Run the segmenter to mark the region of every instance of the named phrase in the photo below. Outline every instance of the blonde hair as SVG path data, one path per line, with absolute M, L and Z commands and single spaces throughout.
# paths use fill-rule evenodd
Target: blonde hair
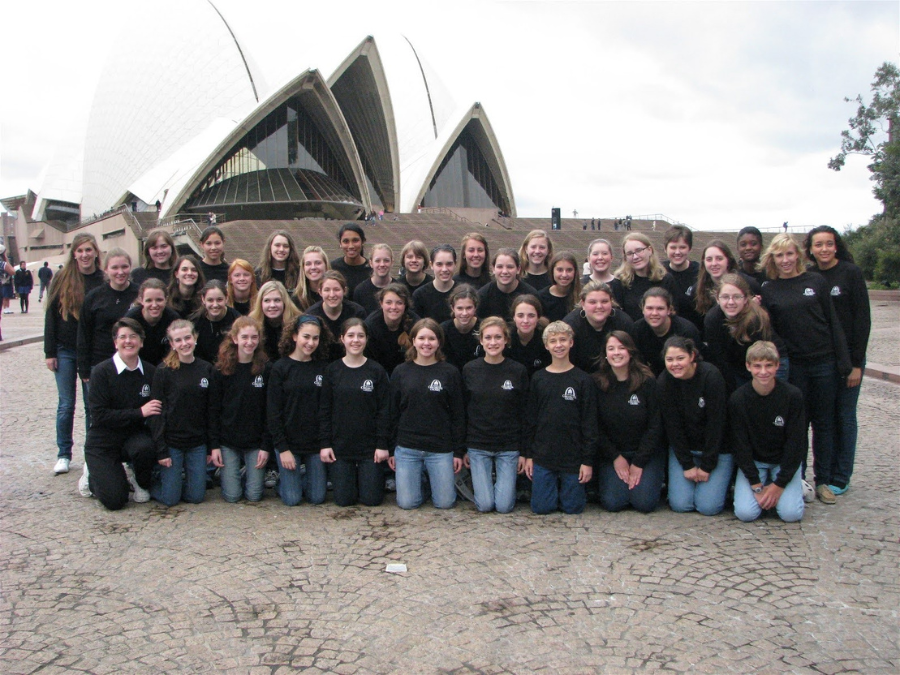
M 171 336 L 172 331 L 188 328 L 191 332 L 192 336 L 196 339 L 198 334 L 196 328 L 192 322 L 185 319 L 177 319 L 170 324 L 166 331 L 167 336 Z M 178 354 L 174 349 L 171 349 L 163 360 L 165 366 L 173 370 L 179 369 L 181 364 Z
M 624 255 L 624 248 L 627 242 L 632 241 L 637 241 L 646 247 L 650 248 L 651 254 L 648 263 L 649 271 L 648 278 L 652 281 L 658 282 L 662 280 L 668 272 L 660 262 L 649 238 L 641 232 L 634 232 L 626 235 L 622 241 L 623 261 L 619 268 L 614 272 L 614 276 L 620 280 L 624 287 L 629 288 L 632 286 L 635 275 L 635 271 L 629 257 Z
M 793 236 L 787 233 L 779 233 L 772 240 L 760 260 L 759 267 L 764 272 L 766 277 L 773 280 L 779 278 L 778 269 L 773 256 L 777 253 L 781 253 L 786 251 L 792 247 L 797 251 L 797 258 L 795 269 L 798 274 L 804 272 L 803 261 L 803 251 Z
M 260 324 L 261 326 L 265 326 L 266 317 L 262 309 L 262 303 L 266 295 L 274 291 L 281 296 L 283 302 L 282 325 L 292 324 L 301 313 L 291 299 L 284 285 L 279 282 L 274 280 L 270 280 L 263 284 L 259 291 L 255 300 L 249 316 Z
M 764 361 L 776 363 L 780 363 L 780 356 L 776 346 L 772 342 L 761 340 L 752 344 L 747 350 L 745 358 L 747 364 L 757 361 Z
M 544 330 L 542 336 L 543 344 L 546 346 L 550 336 L 553 335 L 565 335 L 574 340 L 574 331 L 568 324 L 563 321 L 553 321 Z
M 294 290 L 294 295 L 302 310 L 305 311 L 314 303 L 310 297 L 311 289 L 305 274 L 303 263 L 308 254 L 319 254 L 324 262 L 325 272 L 328 272 L 331 268 L 330 263 L 323 248 L 319 246 L 307 246 L 304 250 L 300 258 L 301 270 L 298 278 L 298 282 Z
M 545 230 L 541 229 L 535 229 L 528 233 L 522 243 L 518 251 L 518 257 L 521 262 L 520 278 L 524 278 L 528 264 L 528 260 L 526 251 L 527 247 L 532 240 L 538 238 L 544 238 L 547 242 L 547 253 L 543 265 L 549 269 L 548 263 L 553 258 L 553 244 Z

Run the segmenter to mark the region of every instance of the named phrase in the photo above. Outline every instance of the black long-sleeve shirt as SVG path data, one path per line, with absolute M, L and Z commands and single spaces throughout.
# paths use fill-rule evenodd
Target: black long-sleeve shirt
M 91 370 L 88 402 L 92 416 L 92 423 L 86 434 L 85 447 L 99 448 L 120 448 L 127 438 L 145 428 L 145 419 L 140 409 L 145 404 L 151 400 L 151 386 L 156 368 L 149 364 L 142 363 L 143 372 L 140 367 L 132 371 L 124 369 L 119 373 L 116 364 L 112 358 L 100 363 Z
M 641 319 L 643 315 L 640 305 L 645 292 L 654 287 L 662 287 L 669 291 L 674 298 L 678 293 L 678 287 L 672 275 L 668 271 L 660 281 L 651 281 L 649 277 L 634 275 L 631 286 L 627 287 L 621 282 L 610 285 L 615 295 L 615 299 L 621 308 L 635 321 Z
M 445 339 L 442 349 L 447 361 L 461 370 L 469 362 L 477 358 L 480 354 L 480 343 L 477 335 L 478 323 L 467 333 L 462 333 L 457 329 L 452 319 L 441 324 Z
M 703 316 L 696 311 L 695 302 L 695 288 L 700 270 L 700 264 L 695 261 L 690 261 L 688 267 L 684 270 L 673 270 L 670 265 L 670 261 L 666 260 L 662 263 L 672 277 L 675 284 L 676 291 L 673 295 L 677 315 L 691 322 L 699 331 L 703 331 Z
M 167 285 L 171 279 L 173 271 L 172 267 L 168 269 L 137 267 L 132 269 L 131 276 L 132 282 L 137 289 L 145 280 L 152 278 L 158 279 Z
M 269 381 L 267 403 L 268 426 L 276 450 L 280 453 L 289 450 L 296 454 L 318 453 L 322 446 L 319 421 L 320 396 L 324 382 L 324 371 L 328 364 L 323 360 L 297 361 L 288 356 L 282 358 L 273 365 Z
M 226 447 L 241 450 L 272 450 L 272 444 L 267 423 L 267 389 L 271 374 L 272 362 L 266 362 L 262 371 L 256 375 L 252 374 L 253 363 L 237 363 L 234 374 L 226 375 L 215 368 L 215 379 L 214 396 L 211 402 L 211 411 L 209 430 L 210 448 Z
M 672 377 L 667 371 L 661 374 L 658 380 L 661 411 L 670 446 L 674 449 L 675 455 L 685 471 L 695 466 L 691 452 L 702 451 L 698 466 L 705 472 L 710 472 L 716 467 L 719 455 L 722 451 L 726 421 L 727 396 L 724 380 L 716 367 L 706 362 L 699 362 L 693 377 L 689 380 L 683 380 Z
M 526 411 L 525 455 L 544 468 L 565 473 L 579 473 L 581 465 L 593 466 L 597 453 L 599 440 L 596 387 L 591 377 L 577 367 L 562 373 L 552 373 L 545 369 L 535 373 L 531 380 Z
M 60 312 L 59 296 L 57 295 L 48 304 L 45 315 L 44 332 L 44 350 L 45 358 L 56 358 L 58 346 L 75 351 L 77 348 L 78 320 L 70 314 L 65 321 Z M 82 275 L 85 296 L 92 290 L 101 286 L 104 280 L 102 271 L 98 269 L 91 274 Z
M 868 292 L 862 272 L 855 264 L 839 260 L 835 266 L 827 270 L 816 270 L 826 279 L 827 285 L 831 287 L 830 294 L 837 316 L 842 327 L 850 355 L 851 365 L 856 368 L 862 367 L 865 357 L 871 329 L 871 313 Z
M 692 339 L 698 348 L 702 348 L 702 339 L 700 333 L 693 323 L 679 316 L 672 316 L 669 331 L 661 337 L 656 334 L 651 326 L 642 318 L 634 323 L 631 332 L 636 346 L 644 361 L 651 369 L 656 377 L 665 370 L 662 352 L 666 340 L 674 336 L 680 336 Z
M 541 303 L 543 315 L 550 321 L 563 320 L 571 310 L 568 306 L 568 297 L 557 297 L 550 292 L 551 285 L 538 291 L 537 296 Z
M 209 429 L 212 412 L 212 403 L 216 396 L 214 370 L 211 364 L 196 357 L 192 363 L 181 363 L 178 369 L 172 369 L 164 365 L 156 369 L 151 392 L 151 398 L 162 402 L 162 415 L 150 417 L 150 424 L 158 459 L 170 458 L 169 447 L 187 450 L 203 445 L 210 449 Z
M 199 357 L 214 364 L 218 358 L 218 352 L 222 341 L 229 332 L 235 320 L 241 316 L 233 307 L 227 307 L 224 316 L 216 321 L 210 320 L 205 314 L 193 321 L 197 335 L 195 354 Z
M 802 393 L 797 387 L 777 380 L 775 387 L 767 396 L 759 395 L 749 382 L 738 389 L 730 396 L 728 409 L 731 429 L 731 442 L 736 463 L 751 485 L 760 484 L 760 476 L 754 461 L 779 465 L 780 469 L 775 484 L 782 488 L 786 487 L 798 469 L 808 450 L 807 428 Z
M 478 277 L 473 277 L 466 273 L 465 272 L 454 275 L 453 279 L 456 284 L 467 284 L 473 287 L 476 291 L 491 282 L 491 278 L 485 265 L 482 271 L 482 274 Z
M 536 372 L 551 364 L 552 358 L 543 343 L 542 337 L 536 330 L 527 344 L 523 344 L 514 325 L 509 326 L 510 334 L 510 342 L 503 355 L 520 363 L 526 367 L 529 378 Z
M 633 321 L 627 314 L 620 309 L 614 309 L 609 316 L 600 330 L 594 329 L 585 317 L 581 316 L 581 310 L 577 308 L 565 317 L 564 321 L 574 329 L 574 344 L 570 354 L 570 361 L 578 368 L 588 373 L 594 372 L 598 366 L 598 359 L 604 352 L 605 342 L 607 334 L 614 330 L 621 330 L 631 334 L 633 327 Z
M 343 323 L 350 318 L 366 319 L 367 314 L 364 308 L 356 302 L 346 300 L 342 302 L 341 312 L 337 319 L 332 320 L 325 312 L 323 301 L 317 302 L 308 309 L 307 313 L 321 318 L 332 334 L 333 341 L 329 346 L 329 361 L 334 361 L 343 357 L 345 349 L 339 339 Z
M 371 277 L 372 273 L 372 269 L 367 259 L 364 264 L 352 266 L 347 264 L 342 257 L 338 257 L 330 262 L 331 268 L 341 273 L 345 278 L 348 288 L 346 294 L 348 298 L 352 298 L 356 287 L 367 279 Z
M 141 360 L 154 366 L 159 365 L 170 349 L 167 333 L 168 326 L 180 316 L 169 307 L 165 307 L 160 318 L 156 324 L 149 324 L 143 316 L 141 307 L 137 306 L 130 309 L 125 316 L 134 319 L 143 327 L 145 335 L 140 353 Z
M 524 452 L 524 423 L 522 414 L 527 404 L 528 384 L 528 374 L 525 366 L 507 357 L 500 364 L 489 364 L 482 357 L 466 364 L 462 371 L 466 404 L 467 422 L 466 447 L 475 449 L 494 452 L 507 451 Z
M 433 282 L 433 276 L 427 273 L 426 273 L 422 282 L 417 285 L 413 285 L 407 280 L 407 276 L 404 274 L 394 279 L 394 283 L 398 283 L 406 287 L 412 297 L 416 290 Z
M 114 354 L 115 348 L 111 330 L 116 321 L 125 316 L 138 294 L 138 287 L 131 282 L 123 291 L 116 291 L 108 284 L 103 284 L 86 295 L 78 324 L 77 345 L 77 367 L 79 376 L 83 379 L 89 378 L 91 368 Z
M 391 414 L 395 429 L 395 445 L 411 449 L 437 453 L 454 453 L 461 458 L 465 453 L 465 409 L 461 375 L 457 368 L 445 362 L 424 366 L 407 361 L 396 368 L 391 378 L 392 399 L 391 404 Z
M 380 305 L 377 299 L 377 295 L 382 289 L 374 284 L 370 277 L 357 285 L 352 295 L 352 301 L 363 307 L 367 316 L 375 311 L 380 310 Z
M 526 285 L 533 289 L 533 291 L 528 291 L 533 294 L 542 289 L 550 286 L 553 282 L 549 271 L 535 275 L 528 273 L 523 274 L 522 280 Z
M 353 368 L 346 365 L 342 359 L 332 363 L 326 368 L 320 400 L 319 419 L 322 448 L 331 447 L 337 459 L 352 461 L 372 460 L 376 449 L 388 450 L 390 446 L 391 426 L 390 407 L 391 393 L 390 380 L 384 368 L 372 359 L 367 359 L 363 365 Z
M 636 391 L 630 392 L 628 382 L 613 381 L 607 390 L 597 387 L 599 419 L 599 442 L 601 458 L 607 461 L 613 461 L 620 455 L 639 468 L 645 468 L 652 458 L 661 451 L 662 433 L 662 421 L 659 410 L 657 383 L 654 378 L 647 378 Z
M 479 301 L 477 309 L 477 315 L 481 319 L 491 316 L 498 316 L 508 321 L 512 320 L 512 313 L 511 309 L 513 300 L 518 296 L 526 294 L 537 295 L 537 291 L 534 287 L 523 281 L 519 281 L 515 289 L 507 293 L 500 290 L 495 280 L 478 290 Z
M 218 280 L 227 285 L 228 281 L 228 272 L 230 265 L 228 262 L 224 261 L 216 265 L 212 265 L 205 263 L 201 258 L 200 263 L 201 270 L 206 281 Z
M 452 314 L 449 304 L 449 297 L 456 284 L 445 292 L 438 291 L 432 282 L 419 287 L 412 295 L 412 310 L 421 318 L 431 318 L 440 324 L 450 319 Z
M 395 368 L 405 361 L 406 348 L 399 345 L 398 340 L 403 331 L 402 327 L 405 320 L 401 321 L 401 325 L 396 330 L 390 330 L 384 320 L 383 312 L 379 310 L 369 315 L 365 321 L 369 334 L 366 350 L 366 355 L 381 364 L 390 376 Z M 409 311 L 410 327 L 420 318 L 414 313 Z
M 762 301 L 770 314 L 773 326 L 784 341 L 791 359 L 803 364 L 812 364 L 832 357 L 836 360 L 839 372 L 844 376 L 850 372 L 851 367 L 847 343 L 838 317 L 831 299 L 829 286 L 824 277 L 816 273 L 805 272 L 793 278 L 768 280 L 762 287 Z

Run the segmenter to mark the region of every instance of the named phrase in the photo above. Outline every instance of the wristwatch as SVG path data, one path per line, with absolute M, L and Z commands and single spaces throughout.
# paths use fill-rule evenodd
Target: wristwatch
M 760 494 L 763 490 L 763 486 L 761 485 L 757 487 L 751 487 L 752 492 L 755 494 Z

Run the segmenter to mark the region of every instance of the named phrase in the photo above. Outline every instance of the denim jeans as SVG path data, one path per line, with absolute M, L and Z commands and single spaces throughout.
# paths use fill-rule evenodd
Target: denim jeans
M 305 492 L 308 503 L 319 504 L 324 503 L 327 489 L 327 479 L 325 467 L 317 453 L 311 453 L 302 455 L 294 454 L 296 468 L 292 470 L 285 469 L 282 464 L 280 454 L 276 451 L 276 458 L 279 469 L 278 493 L 284 504 L 288 506 L 295 506 L 301 503 Z M 300 471 L 301 463 L 305 465 L 305 474 Z
M 376 463 L 372 458 L 361 461 L 337 460 L 328 466 L 328 473 L 332 481 L 334 502 L 339 506 L 350 506 L 359 502 L 367 506 L 379 506 L 384 500 L 384 477 L 385 463 Z
M 586 506 L 586 493 L 584 485 L 578 482 L 579 473 L 566 473 L 550 470 L 535 463 L 533 465 L 531 507 L 534 514 L 546 514 L 554 512 L 558 509 L 568 514 L 581 514 Z
M 599 480 L 600 504 L 605 510 L 614 512 L 622 510 L 629 506 L 643 513 L 649 513 L 655 510 L 660 500 L 662 485 L 665 476 L 666 462 L 665 453 L 660 449 L 651 459 L 644 468 L 639 484 L 629 491 L 627 484 L 619 478 L 611 461 L 603 461 L 599 467 Z
M 476 507 L 481 512 L 489 512 L 495 509 L 500 513 L 508 513 L 513 510 L 516 500 L 516 481 L 519 455 L 518 451 L 502 451 L 494 452 L 468 448 L 468 454 Z M 496 473 L 496 482 L 493 476 L 494 469 Z
M 243 494 L 249 502 L 257 502 L 262 499 L 264 488 L 265 468 L 255 468 L 260 450 L 246 450 L 234 449 L 222 446 L 221 451 L 224 466 L 220 473 L 222 495 L 225 501 L 232 503 L 238 502 Z M 245 474 L 242 480 L 241 469 L 242 464 L 246 467 Z
M 805 509 L 800 471 L 798 468 L 782 494 L 775 508 L 778 515 L 784 522 L 796 522 L 801 520 Z M 738 470 L 734 491 L 734 507 L 736 517 L 745 522 L 753 521 L 761 515 L 761 509 L 753 493 L 749 482 L 742 471 Z M 779 465 L 755 461 L 759 473 L 761 482 L 765 486 L 773 482 L 777 477 L 780 469 Z
M 684 470 L 675 455 L 674 450 L 670 448 L 669 455 L 668 500 L 672 510 L 678 512 L 689 512 L 695 510 L 704 515 L 711 516 L 716 515 L 723 510 L 728 488 L 732 478 L 734 464 L 732 454 L 719 454 L 717 465 L 710 474 L 708 481 L 696 483 L 685 478 Z M 699 466 L 699 460 L 702 455 L 701 451 L 692 451 L 695 464 Z
M 802 390 L 804 399 L 806 416 L 813 429 L 813 465 L 816 486 L 832 484 L 832 465 L 837 442 L 838 428 L 835 420 L 839 390 L 843 384 L 839 375 L 834 358 L 814 364 L 802 364 L 792 361 L 791 365 L 790 382 Z
M 427 472 L 431 488 L 432 502 L 435 508 L 444 509 L 453 507 L 456 499 L 455 477 L 453 469 L 453 453 L 436 453 L 397 446 L 395 450 L 396 496 L 398 506 L 403 509 L 414 509 L 420 507 L 424 500 L 422 486 L 423 473 Z
M 167 506 L 174 506 L 182 500 L 189 503 L 200 503 L 205 499 L 206 481 L 207 449 L 204 445 L 185 450 L 170 447 L 169 451 L 173 466 L 167 467 L 158 465 L 158 478 L 153 483 L 151 490 L 151 496 L 156 500 Z M 182 470 L 184 470 L 184 481 L 182 477 Z
M 58 458 L 72 459 L 74 414 L 76 405 L 76 383 L 80 381 L 82 386 L 82 397 L 85 413 L 86 429 L 90 427 L 90 411 L 88 403 L 88 385 L 81 381 L 77 374 L 76 359 L 76 351 L 57 345 L 57 368 L 55 376 L 58 393 L 58 403 L 56 419 L 56 440 L 58 448 Z
M 830 484 L 842 488 L 848 485 L 853 472 L 858 434 L 857 407 L 862 381 L 859 386 L 850 388 L 846 386 L 846 382 L 842 381 L 839 385 L 836 404 L 836 418 L 838 430 L 832 463 L 831 480 Z M 865 361 L 862 365 L 863 373 L 865 370 Z

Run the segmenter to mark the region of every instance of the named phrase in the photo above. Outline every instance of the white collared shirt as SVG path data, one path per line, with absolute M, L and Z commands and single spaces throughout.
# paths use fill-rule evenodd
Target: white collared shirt
M 117 352 L 112 358 L 117 371 L 117 374 L 121 374 L 125 370 L 140 370 L 143 375 L 144 373 L 143 364 L 140 358 L 138 358 L 138 362 L 135 369 L 129 369 L 124 361 Z

